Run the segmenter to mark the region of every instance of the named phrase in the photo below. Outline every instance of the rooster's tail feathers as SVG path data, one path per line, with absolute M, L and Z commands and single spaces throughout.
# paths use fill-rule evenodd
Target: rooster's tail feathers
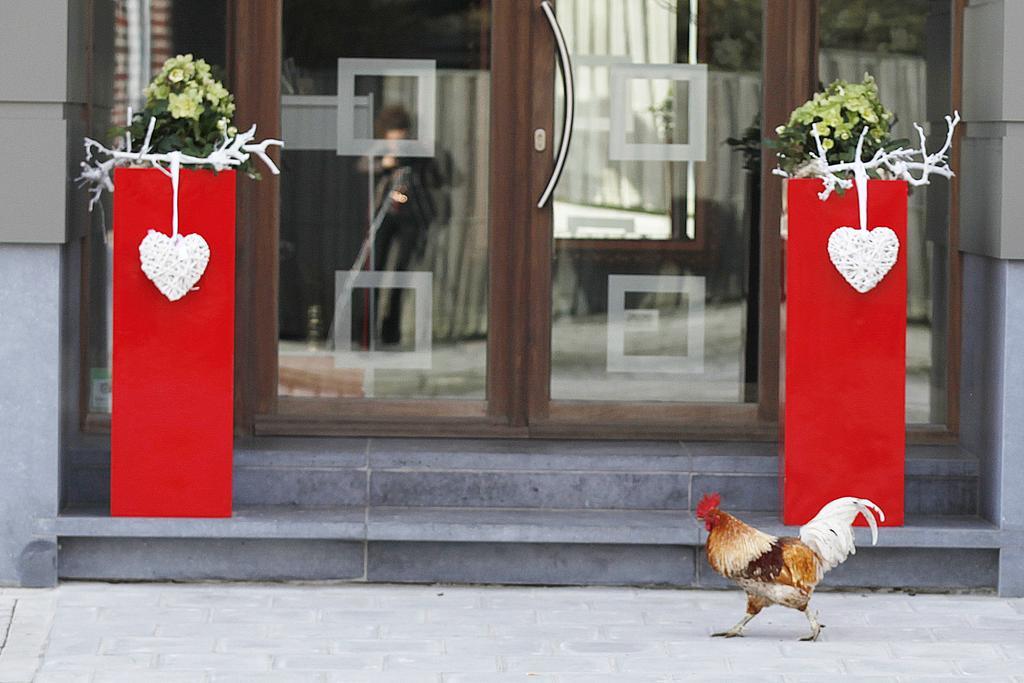
M 872 545 L 876 544 L 878 531 L 874 513 L 876 513 L 881 521 L 886 520 L 883 511 L 870 500 L 852 497 L 844 497 L 832 501 L 824 506 L 814 518 L 800 529 L 800 540 L 814 551 L 822 561 L 822 573 L 835 567 L 856 551 L 852 529 L 852 524 L 858 515 L 863 515 L 871 529 Z

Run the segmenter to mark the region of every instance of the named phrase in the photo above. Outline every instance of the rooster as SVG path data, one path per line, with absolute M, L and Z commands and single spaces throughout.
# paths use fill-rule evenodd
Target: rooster
M 870 526 L 873 544 L 877 543 L 877 525 L 872 511 L 885 521 L 883 510 L 869 500 L 851 497 L 839 498 L 825 505 L 815 517 L 800 529 L 799 537 L 775 537 L 752 527 L 719 508 L 720 496 L 715 493 L 703 496 L 695 511 L 698 519 L 704 521 L 708 534 L 706 550 L 709 563 L 717 572 L 739 584 L 747 594 L 746 615 L 732 628 L 712 636 L 740 637 L 744 628 L 763 608 L 776 604 L 799 610 L 805 614 L 811 627 L 811 633 L 800 640 L 816 641 L 822 627 L 808 606 L 812 593 L 824 574 L 856 552 L 851 526 L 858 515 L 863 515 Z

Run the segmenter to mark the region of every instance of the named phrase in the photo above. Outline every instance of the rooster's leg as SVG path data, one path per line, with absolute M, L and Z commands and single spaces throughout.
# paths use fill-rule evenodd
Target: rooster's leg
M 803 610 L 811 627 L 811 634 L 799 640 L 803 641 L 815 641 L 818 639 L 822 626 L 817 622 L 816 613 L 805 607 Z
M 711 637 L 724 637 L 729 638 L 741 636 L 744 628 L 764 607 L 765 603 L 758 598 L 748 594 L 747 612 L 743 618 L 733 627 L 727 631 L 713 633 Z
M 748 622 L 754 618 L 755 614 L 750 614 L 748 613 L 733 627 L 727 631 L 713 633 L 711 637 L 724 637 L 728 638 L 742 636 L 742 631 Z

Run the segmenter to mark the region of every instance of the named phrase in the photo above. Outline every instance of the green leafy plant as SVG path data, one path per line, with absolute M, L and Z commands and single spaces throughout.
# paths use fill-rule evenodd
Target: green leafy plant
M 190 54 L 176 56 L 167 60 L 145 89 L 145 105 L 142 111 L 134 113 L 128 127 L 114 130 L 119 135 L 129 132 L 134 140 L 141 144 L 146 137 L 151 118 L 155 123 L 149 145 L 149 151 L 160 153 L 175 151 L 198 157 L 206 157 L 227 140 L 237 135 L 238 130 L 231 120 L 235 110 L 234 97 L 213 74 L 210 66 L 204 59 L 196 59 Z M 251 160 L 246 160 L 237 169 L 253 177 L 258 177 Z
M 854 160 L 858 140 L 864 128 L 869 129 L 864 141 L 863 158 L 870 158 L 880 149 L 891 151 L 908 142 L 892 139 L 891 129 L 897 117 L 880 102 L 876 81 L 866 73 L 863 82 L 858 84 L 837 80 L 793 111 L 787 124 L 776 128 L 777 138 L 769 143 L 775 148 L 779 168 L 791 176 L 799 176 L 812 160 L 812 154 L 817 154 L 817 147 L 812 130 L 816 131 L 831 162 L 849 162 Z

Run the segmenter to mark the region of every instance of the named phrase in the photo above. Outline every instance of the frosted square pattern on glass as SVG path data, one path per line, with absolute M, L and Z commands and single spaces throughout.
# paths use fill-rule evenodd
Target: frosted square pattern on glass
M 609 160 L 673 161 L 703 161 L 706 155 L 708 96 L 708 72 L 705 64 L 612 64 L 610 68 L 610 115 Z
M 433 274 L 429 272 L 389 271 L 337 271 L 335 282 L 336 289 L 335 332 L 335 368 L 349 368 L 430 369 L 432 364 L 431 356 L 432 336 L 432 304 Z M 352 292 L 359 289 L 411 289 L 415 291 L 415 311 L 414 348 L 410 351 L 379 349 L 360 351 L 352 350 Z
M 625 130 L 625 143 L 630 144 L 689 144 L 689 82 L 663 79 L 634 78 L 627 81 L 629 109 L 626 114 Z
M 339 155 L 379 156 L 386 155 L 399 155 L 403 157 L 434 157 L 435 123 L 436 69 L 435 60 L 395 59 L 368 59 L 340 58 L 338 62 L 337 115 L 337 151 Z M 399 139 L 386 139 L 384 132 L 375 130 L 382 112 L 402 110 L 410 122 L 406 137 Z M 377 90 L 384 96 L 374 95 L 373 80 L 379 81 L 382 87 Z
M 702 373 L 704 369 L 704 314 L 705 278 L 695 276 L 620 275 L 609 275 L 608 283 L 607 372 L 671 373 L 675 374 Z M 661 333 L 660 319 L 662 314 L 660 308 L 626 308 L 627 293 L 634 292 L 656 294 L 681 295 L 686 301 L 685 335 L 686 353 L 681 355 L 647 354 L 634 352 L 645 347 L 641 335 L 649 335 L 651 348 L 663 348 L 664 340 L 659 338 Z M 630 341 L 627 354 L 627 337 Z

